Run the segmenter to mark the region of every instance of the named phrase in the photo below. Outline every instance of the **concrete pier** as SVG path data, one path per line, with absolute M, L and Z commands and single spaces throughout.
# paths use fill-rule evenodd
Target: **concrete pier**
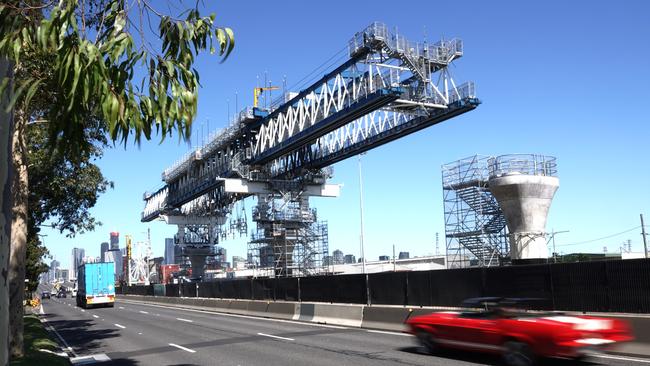
M 552 176 L 523 174 L 516 172 L 507 172 L 507 173 L 489 178 L 489 187 L 491 192 L 497 200 L 505 216 L 510 236 L 511 260 L 544 258 L 548 257 L 545 233 L 548 212 L 555 193 L 559 186 L 559 178 Z

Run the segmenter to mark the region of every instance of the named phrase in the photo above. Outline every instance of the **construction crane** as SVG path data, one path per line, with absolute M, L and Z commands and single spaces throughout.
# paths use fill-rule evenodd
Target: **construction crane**
M 269 87 L 260 87 L 254 88 L 254 107 L 257 108 L 258 106 L 258 101 L 259 97 L 263 91 L 279 90 L 278 89 L 280 88 L 275 86 L 271 86 Z

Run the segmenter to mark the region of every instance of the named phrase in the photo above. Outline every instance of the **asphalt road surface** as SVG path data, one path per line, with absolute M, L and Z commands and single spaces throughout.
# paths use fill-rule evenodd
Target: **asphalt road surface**
M 432 356 L 424 353 L 412 337 L 404 334 L 345 327 L 313 324 L 181 309 L 155 304 L 147 304 L 118 299 L 114 308 L 83 309 L 76 307 L 74 298 L 43 300 L 44 317 L 65 342 L 69 353 L 81 364 L 90 364 L 93 360 L 105 360 L 101 365 L 280 365 L 373 365 L 501 365 L 500 358 L 466 352 L 445 352 Z M 581 365 L 650 365 L 650 359 L 604 355 L 591 358 Z M 543 363 L 549 365 L 573 365 L 568 361 L 549 360 Z

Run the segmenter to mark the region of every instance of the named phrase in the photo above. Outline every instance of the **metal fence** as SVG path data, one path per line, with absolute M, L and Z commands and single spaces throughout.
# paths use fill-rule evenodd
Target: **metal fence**
M 456 269 L 415 272 L 386 272 L 382 273 L 292 278 L 278 278 L 236 279 L 165 286 L 164 296 L 172 296 L 261 300 L 299 301 L 388 305 L 430 306 L 457 306 L 466 298 L 488 296 L 544 298 L 547 302 L 539 304 L 540 308 L 552 310 L 650 313 L 650 260 L 645 259 L 585 262 Z M 154 285 L 123 287 L 117 293 L 143 295 L 154 295 Z M 160 295 L 161 290 L 157 288 L 155 292 Z

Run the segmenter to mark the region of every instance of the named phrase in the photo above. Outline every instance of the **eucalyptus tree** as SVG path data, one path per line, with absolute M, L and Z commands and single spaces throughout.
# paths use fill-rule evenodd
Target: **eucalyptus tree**
M 176 133 L 181 139 L 189 139 L 198 104 L 199 74 L 194 66 L 195 57 L 202 52 L 217 53 L 224 61 L 234 48 L 233 30 L 216 25 L 214 14 L 202 16 L 198 2 L 173 16 L 158 10 L 145 0 L 70 0 L 48 1 L 10 0 L 0 3 L 0 148 L 0 185 L 2 192 L 0 223 L 0 364 L 8 364 L 10 350 L 12 357 L 22 355 L 22 307 L 28 227 L 29 177 L 28 173 L 27 132 L 31 123 L 43 123 L 47 130 L 49 151 L 70 151 L 74 154 L 82 154 L 89 116 L 95 116 L 105 122 L 109 139 L 125 144 L 130 140 L 140 143 L 143 138 L 149 141 L 155 133 L 163 139 Z M 58 87 L 46 109 L 32 108 L 29 104 L 37 94 L 48 91 L 53 83 Z M 36 60 L 49 60 L 46 68 L 34 66 Z M 10 327 L 10 335 L 4 333 Z

